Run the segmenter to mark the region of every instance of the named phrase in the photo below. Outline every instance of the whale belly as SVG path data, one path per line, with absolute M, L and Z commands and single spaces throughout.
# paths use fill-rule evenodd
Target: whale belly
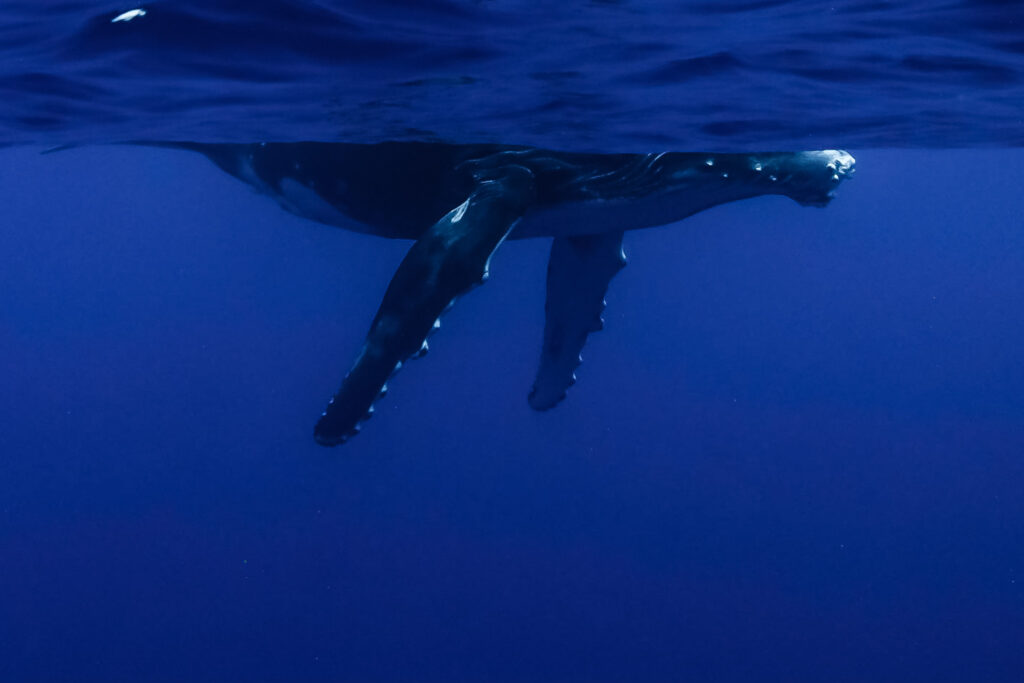
M 511 234 L 509 239 L 518 239 L 536 237 L 568 237 L 581 235 L 606 233 L 664 225 L 677 221 L 704 207 L 688 207 L 676 197 L 664 195 L 639 199 L 597 199 L 568 202 L 536 207 L 527 213 Z
M 292 178 L 283 178 L 279 184 L 279 191 L 272 193 L 279 205 L 287 211 L 300 217 L 352 231 L 370 234 L 376 234 L 378 230 L 353 218 L 340 210 L 327 201 L 313 188 L 307 186 Z

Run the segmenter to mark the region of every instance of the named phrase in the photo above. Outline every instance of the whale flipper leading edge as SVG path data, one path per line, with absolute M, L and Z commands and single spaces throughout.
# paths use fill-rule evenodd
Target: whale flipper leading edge
M 558 404 L 566 395 L 567 389 L 576 382 L 575 371 L 581 362 L 580 354 L 589 334 L 602 329 L 605 297 L 610 280 L 625 266 L 626 261 L 622 246 L 623 231 L 607 233 L 554 238 L 548 263 L 545 311 L 545 323 L 541 356 L 535 380 L 528 397 L 529 405 L 536 410 L 547 410 Z
M 524 167 L 512 165 L 479 173 L 478 185 L 464 203 L 453 209 L 422 235 L 409 250 L 392 279 L 355 363 L 315 427 L 314 438 L 322 445 L 339 445 L 358 432 L 360 422 L 372 413 L 372 404 L 386 389 L 386 382 L 407 359 L 426 349 L 428 335 L 439 326 L 439 317 L 458 297 L 487 280 L 489 259 L 525 212 L 534 191 L 532 173 Z

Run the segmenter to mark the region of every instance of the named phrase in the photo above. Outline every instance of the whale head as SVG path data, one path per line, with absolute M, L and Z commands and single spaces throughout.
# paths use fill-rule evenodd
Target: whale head
M 778 194 L 782 194 L 805 206 L 825 207 L 834 197 L 836 190 L 842 181 L 852 176 L 855 170 L 855 158 L 847 152 L 840 150 L 821 150 L 768 155 L 762 160 L 753 158 L 752 163 L 756 173 L 760 174 L 759 182 L 770 186 L 776 183 L 779 187 Z

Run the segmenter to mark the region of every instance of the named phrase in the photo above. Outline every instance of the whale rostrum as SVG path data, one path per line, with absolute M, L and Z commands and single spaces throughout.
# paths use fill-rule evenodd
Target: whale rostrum
M 839 184 L 854 173 L 854 157 L 840 150 L 740 154 L 696 153 L 612 154 L 568 153 L 523 147 L 405 142 L 366 144 L 304 142 L 237 144 L 161 143 L 157 146 L 183 148 L 202 153 L 227 172 L 273 198 L 286 210 L 310 220 L 383 237 L 414 240 L 393 276 L 356 359 L 313 431 L 318 444 L 333 446 L 349 440 L 372 413 L 374 401 L 386 392 L 389 379 L 411 358 L 427 353 L 429 335 L 439 327 L 442 314 L 460 297 L 487 279 L 490 258 L 506 239 L 553 237 L 548 267 L 544 330 L 539 366 L 528 400 L 532 408 L 545 411 L 561 401 L 572 384 L 588 334 L 601 329 L 608 282 L 626 265 L 622 242 L 624 231 L 669 224 L 723 203 L 764 195 L 784 195 L 803 205 L 823 207 L 831 201 Z

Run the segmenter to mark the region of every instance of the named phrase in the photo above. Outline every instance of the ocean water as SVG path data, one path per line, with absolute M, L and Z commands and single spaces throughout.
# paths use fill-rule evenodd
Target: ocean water
M 258 140 L 334 140 L 361 143 L 404 139 L 511 143 L 568 150 L 617 151 L 853 147 L 1007 146 L 1023 144 L 1021 104 L 1024 6 L 1000 0 L 850 0 L 823 2 L 816 0 L 573 0 L 548 3 L 519 0 L 255 0 L 159 0 L 142 6 L 147 13 L 130 21 L 110 21 L 132 6 L 116 2 L 6 0 L 0 27 L 0 92 L 7 103 L 0 115 L 0 142 L 73 143 L 151 139 L 251 142 Z
M 130 21 L 111 22 L 131 4 L 8 1 L 0 9 L 0 194 L 5 212 L 0 238 L 0 681 L 1024 681 L 1024 195 L 1024 6 L 1012 2 L 602 1 L 152 2 Z M 398 140 L 509 144 L 588 152 L 732 151 L 848 148 L 859 168 L 825 210 L 771 196 L 723 205 L 674 225 L 626 234 L 627 267 L 610 286 L 604 330 L 589 339 L 576 386 L 555 410 L 537 414 L 525 403 L 541 344 L 548 239 L 509 241 L 494 255 L 488 284 L 458 301 L 424 359 L 408 364 L 359 436 L 338 449 L 316 446 L 311 427 L 354 356 L 407 243 L 333 229 L 289 214 L 193 152 L 117 143 L 303 141 L 368 143 Z

